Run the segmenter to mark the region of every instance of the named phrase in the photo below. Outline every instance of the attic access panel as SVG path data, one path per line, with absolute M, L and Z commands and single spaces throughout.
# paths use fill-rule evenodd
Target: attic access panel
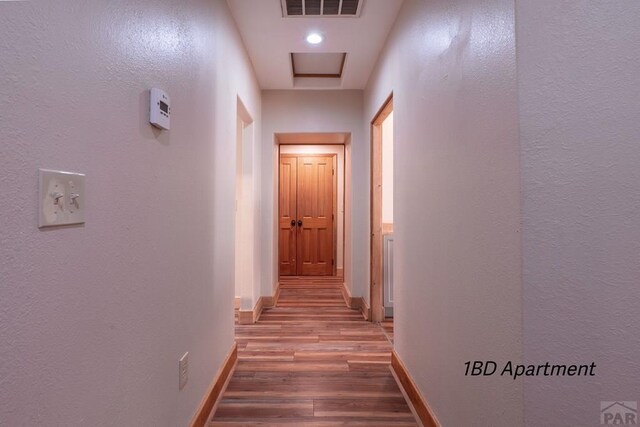
M 362 7 L 365 0 L 281 0 L 283 17 L 302 17 L 306 16 L 321 17 L 359 17 L 361 13 Z
M 292 72 L 294 78 L 306 77 L 311 78 L 341 78 L 346 60 L 346 52 L 340 52 L 338 53 L 291 53 Z

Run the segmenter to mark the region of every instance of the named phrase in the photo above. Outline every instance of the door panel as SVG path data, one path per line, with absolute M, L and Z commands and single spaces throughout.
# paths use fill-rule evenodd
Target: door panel
M 297 274 L 296 254 L 297 232 L 297 225 L 292 225 L 292 221 L 297 221 L 297 199 L 296 195 L 297 191 L 297 158 L 293 157 L 281 157 L 280 161 L 279 194 L 279 243 L 278 247 L 279 255 L 279 274 L 282 276 L 293 275 Z
M 333 185 L 333 156 L 299 156 L 297 164 L 298 177 L 297 188 L 297 212 L 298 220 L 302 221 L 302 225 L 298 227 L 298 241 L 297 250 L 298 266 L 297 270 L 299 275 L 332 275 L 334 262 L 333 209 L 334 190 Z

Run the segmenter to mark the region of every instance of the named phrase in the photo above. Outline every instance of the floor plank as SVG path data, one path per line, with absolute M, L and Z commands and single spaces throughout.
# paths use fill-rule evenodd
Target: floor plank
M 390 371 L 391 344 L 388 338 L 389 322 L 386 331 L 379 325 L 365 321 L 360 312 L 347 308 L 341 293 L 341 279 L 293 277 L 281 280 L 279 300 L 276 307 L 265 309 L 255 325 L 236 325 L 236 340 L 238 344 L 238 364 L 210 422 L 210 427 L 239 426 L 348 426 L 387 427 L 417 426 L 414 417 Z

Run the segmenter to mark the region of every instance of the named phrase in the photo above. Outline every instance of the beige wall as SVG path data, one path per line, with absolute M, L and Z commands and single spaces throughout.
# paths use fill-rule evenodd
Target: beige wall
M 523 425 L 522 383 L 504 377 L 470 378 L 464 376 L 465 362 L 471 360 L 522 361 L 520 210 L 520 184 L 514 15 L 514 3 L 507 0 L 476 2 L 460 0 L 406 0 L 365 93 L 365 122 L 367 126 L 392 91 L 394 96 L 395 173 L 394 178 L 394 292 L 395 348 L 444 426 L 477 426 L 510 427 Z
M 239 95 L 260 127 L 260 93 L 241 40 L 223 0 L 55 1 L 0 2 L 0 187 L 7 203 L 0 203 L 0 403 L 0 425 L 187 426 L 233 341 L 234 251 L 234 201 L 236 101 Z M 52 168 L 86 173 L 86 225 L 46 230 L 37 229 L 37 168 Z M 161 132 L 148 124 L 148 89 L 159 86 L 170 94 L 172 103 L 171 131 Z M 189 383 L 178 391 L 178 358 L 189 351 Z
M 583 364 L 596 363 L 596 377 L 572 381 L 567 378 L 527 378 L 524 385 L 526 427 L 599 425 L 600 401 L 635 401 L 640 399 L 640 319 L 638 308 L 640 297 L 640 115 L 640 2 L 560 2 L 548 0 L 526 1 L 517 0 L 519 99 L 523 202 L 524 357 L 528 364 L 551 360 Z

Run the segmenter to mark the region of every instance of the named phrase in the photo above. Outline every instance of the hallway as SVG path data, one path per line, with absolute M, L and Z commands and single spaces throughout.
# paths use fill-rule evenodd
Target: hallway
M 470 427 L 588 427 L 637 416 L 640 388 L 640 29 L 640 1 L 506 0 L 123 0 L 54 1 L 0 0 L 0 187 L 4 190 L 0 221 L 0 426 L 190 427 L 256 425 L 322 425 Z M 280 278 L 287 275 L 331 275 L 335 278 Z M 598 366 L 586 376 L 580 366 Z
M 306 425 L 413 426 L 417 424 L 390 370 L 391 346 L 380 326 L 364 320 L 360 312 L 347 308 L 341 293 L 341 283 L 333 278 L 320 280 L 290 280 L 281 284 L 281 293 L 276 307 L 264 310 L 258 322 L 252 325 L 237 325 L 238 362 L 232 377 L 216 409 L 210 426 L 253 425 Z

